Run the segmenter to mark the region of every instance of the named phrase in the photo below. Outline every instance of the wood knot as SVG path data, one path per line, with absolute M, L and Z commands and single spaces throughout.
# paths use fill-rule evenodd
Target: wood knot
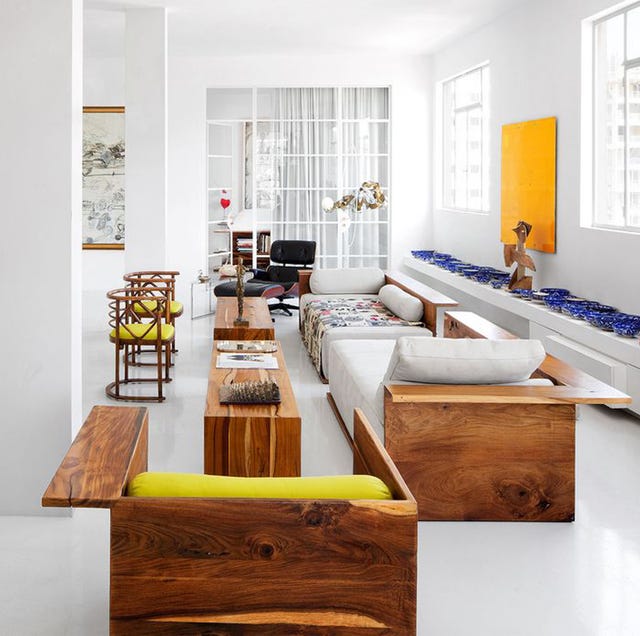
M 274 554 L 275 550 L 274 546 L 266 543 L 259 545 L 258 551 L 259 555 L 263 558 L 271 558 Z
M 274 560 L 282 550 L 283 546 L 279 545 L 277 541 L 267 537 L 256 537 L 251 542 L 249 548 L 251 556 L 256 559 L 267 560 Z

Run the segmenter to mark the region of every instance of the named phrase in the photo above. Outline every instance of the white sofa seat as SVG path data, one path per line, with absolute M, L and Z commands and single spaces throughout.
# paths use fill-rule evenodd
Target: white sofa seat
M 353 438 L 353 412 L 356 407 L 362 409 L 379 438 L 384 442 L 384 407 L 378 389 L 386 372 L 396 341 L 392 340 L 338 340 L 329 350 L 331 374 L 329 378 L 329 386 L 332 397 L 350 434 Z
M 349 433 L 353 437 L 352 422 L 354 408 L 361 408 L 364 412 L 381 441 L 385 442 L 384 423 L 384 397 L 383 384 L 396 344 L 396 340 L 385 340 L 362 339 L 358 340 L 339 340 L 333 343 L 329 351 L 331 374 L 328 379 L 330 392 Z M 554 384 L 546 379 L 536 378 L 519 382 L 501 383 L 499 385 L 511 386 L 548 386 Z M 415 382 L 401 381 L 393 381 L 388 384 L 420 384 Z

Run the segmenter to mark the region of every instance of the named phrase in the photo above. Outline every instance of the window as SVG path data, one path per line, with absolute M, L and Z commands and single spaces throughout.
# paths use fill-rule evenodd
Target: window
M 638 178 L 640 170 L 640 2 L 593 22 L 593 203 L 592 226 L 640 231 L 640 183 Z
M 488 183 L 488 92 L 489 68 L 486 64 L 442 82 L 442 203 L 444 207 L 465 211 L 482 212 L 489 212 Z

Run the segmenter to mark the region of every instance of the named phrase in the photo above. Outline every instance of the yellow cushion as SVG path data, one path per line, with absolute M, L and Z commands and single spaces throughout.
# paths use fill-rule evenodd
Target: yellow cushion
M 149 323 L 134 323 L 127 325 L 126 330 L 124 326 L 120 326 L 119 336 L 121 340 L 132 340 L 141 338 L 145 340 L 155 341 L 157 337 L 157 329 L 155 326 L 149 329 Z M 169 340 L 174 336 L 175 328 L 169 324 L 163 324 L 161 327 L 161 340 L 165 341 Z M 113 329 L 110 333 L 110 338 L 115 339 L 117 330 Z M 147 329 L 148 333 L 144 334 Z
M 311 499 L 393 499 L 392 495 L 385 483 L 376 477 L 369 475 L 347 475 L 312 477 L 282 477 L 270 478 L 236 477 L 182 473 L 169 473 L 147 472 L 136 475 L 127 487 L 127 495 L 139 497 L 197 497 L 242 498 Z
M 155 312 L 157 305 L 157 301 L 149 300 L 145 300 L 147 301 L 142 301 L 134 305 L 134 311 L 138 314 L 142 314 L 146 315 L 150 312 Z M 182 313 L 183 309 L 183 303 L 176 301 L 171 301 L 169 308 L 171 314 L 178 314 Z

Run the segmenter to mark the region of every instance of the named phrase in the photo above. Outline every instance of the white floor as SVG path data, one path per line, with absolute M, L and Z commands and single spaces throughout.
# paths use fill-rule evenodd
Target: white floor
M 572 524 L 419 523 L 418 633 L 432 636 L 479 635 L 503 636 L 578 635 L 640 635 L 640 420 L 605 408 L 584 407 L 577 428 L 577 520 Z M 0 635 L 100 635 L 108 633 L 108 511 L 79 509 L 71 518 L 0 517 Z M 150 469 L 202 471 L 202 419 L 211 345 L 212 317 L 193 320 L 181 318 L 177 328 L 180 352 L 165 404 L 150 404 Z M 297 334 L 297 317 L 276 316 L 276 324 L 303 419 L 303 474 L 343 473 L 351 470 L 350 452 L 325 400 L 326 386 L 320 383 Z M 109 403 L 103 388 L 112 378 L 112 348 L 103 331 L 84 334 L 84 409 L 86 414 L 94 403 Z

